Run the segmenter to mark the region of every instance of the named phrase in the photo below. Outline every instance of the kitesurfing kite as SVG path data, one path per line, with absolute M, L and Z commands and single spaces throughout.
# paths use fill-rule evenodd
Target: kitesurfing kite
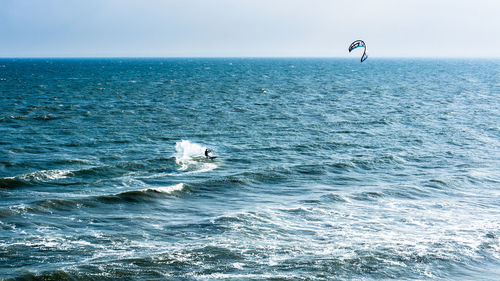
M 366 46 L 364 42 L 365 41 L 359 40 L 355 40 L 349 47 L 349 52 L 357 48 L 362 47 L 364 48 L 364 50 L 363 54 L 361 58 L 361 62 L 365 61 L 367 58 L 368 57 L 366 53 Z

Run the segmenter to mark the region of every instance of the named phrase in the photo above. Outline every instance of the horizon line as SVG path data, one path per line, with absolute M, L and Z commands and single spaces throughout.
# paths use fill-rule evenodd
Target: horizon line
M 347 59 L 358 59 L 354 57 L 322 56 L 11 56 L 13 57 L 5 56 L 6 57 L 0 56 L 0 59 Z M 500 56 L 427 56 L 381 56 L 379 57 L 369 57 L 370 60 L 385 59 L 500 59 Z

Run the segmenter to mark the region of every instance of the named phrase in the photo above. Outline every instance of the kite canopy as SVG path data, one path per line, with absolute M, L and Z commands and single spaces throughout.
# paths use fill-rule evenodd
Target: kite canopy
M 362 47 L 364 48 L 364 50 L 363 54 L 361 58 L 361 62 L 365 61 L 367 58 L 368 57 L 366 53 L 366 44 L 361 40 L 357 40 L 353 42 L 352 42 L 350 46 L 349 47 L 349 52 L 357 48 Z

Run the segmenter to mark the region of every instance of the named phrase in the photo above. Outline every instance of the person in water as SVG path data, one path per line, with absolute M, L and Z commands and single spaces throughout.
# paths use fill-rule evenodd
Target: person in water
M 207 159 L 211 158 L 210 157 L 209 152 L 210 154 L 211 150 L 206 149 L 204 153 Z

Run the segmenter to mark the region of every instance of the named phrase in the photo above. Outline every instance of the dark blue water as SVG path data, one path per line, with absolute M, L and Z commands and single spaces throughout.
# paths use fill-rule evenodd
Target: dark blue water
M 384 279 L 453 280 L 498 280 L 500 265 L 500 60 L 452 60 L 370 59 L 361 65 L 357 60 L 317 59 L 5 59 L 0 60 L 0 278 L 39 280 L 361 280 Z M 209 161 L 202 156 L 206 147 L 219 158 Z

